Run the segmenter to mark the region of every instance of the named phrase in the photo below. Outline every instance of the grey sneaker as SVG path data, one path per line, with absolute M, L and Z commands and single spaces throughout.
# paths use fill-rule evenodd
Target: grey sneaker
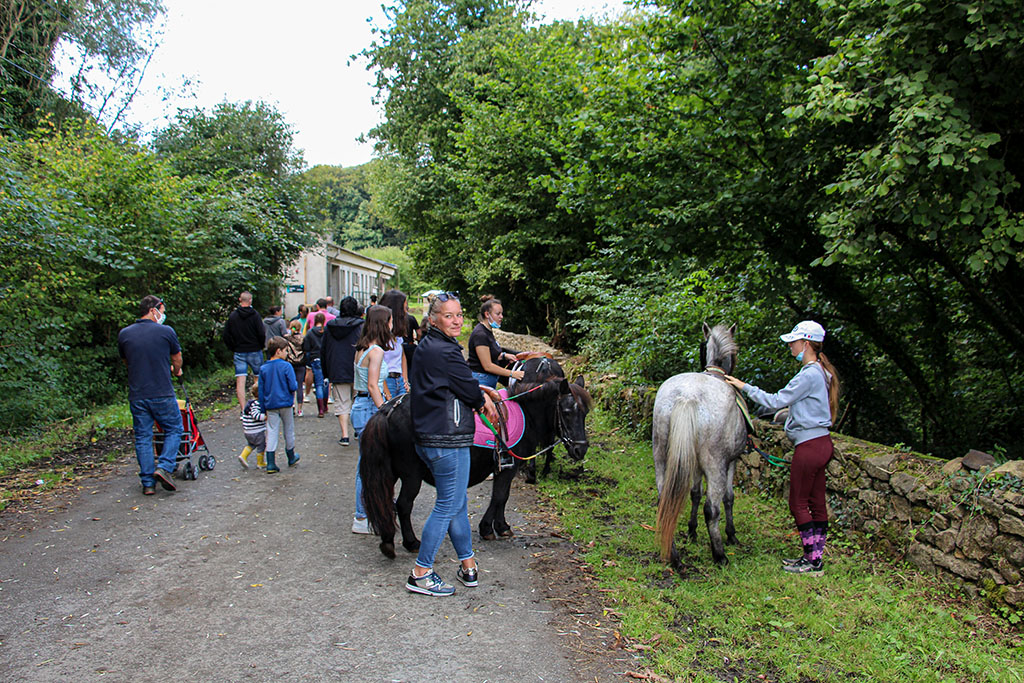
M 802 557 L 799 561 L 792 565 L 783 566 L 783 570 L 792 573 L 814 575 L 821 575 L 823 572 L 823 564 L 822 560 L 810 561 Z
M 432 596 L 443 597 L 452 596 L 455 592 L 455 587 L 442 580 L 435 572 L 432 571 L 426 575 L 418 578 L 410 574 L 406 586 L 408 591 Z
M 797 564 L 805 559 L 801 556 L 802 557 L 790 558 L 785 558 L 781 561 L 783 566 L 792 566 Z
M 457 571 L 457 577 L 462 584 L 468 587 L 474 587 L 478 586 L 478 567 L 474 567 L 470 569 L 464 569 L 460 566 Z

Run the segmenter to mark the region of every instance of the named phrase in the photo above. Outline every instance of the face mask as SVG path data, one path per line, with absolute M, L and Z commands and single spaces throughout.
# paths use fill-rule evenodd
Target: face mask
M 798 362 L 802 362 L 802 361 L 804 357 L 804 353 L 806 349 L 806 345 L 805 344 L 805 349 L 800 352 L 795 358 Z
M 162 312 L 158 312 L 158 316 L 155 322 L 159 325 L 162 325 L 166 319 L 166 315 Z
M 500 329 L 500 324 L 492 320 L 490 322 L 490 327 L 494 329 Z

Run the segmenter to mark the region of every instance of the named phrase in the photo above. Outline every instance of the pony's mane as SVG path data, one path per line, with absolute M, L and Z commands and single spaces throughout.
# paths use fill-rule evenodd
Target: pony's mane
M 719 324 L 714 326 L 709 333 L 707 340 L 707 349 L 706 356 L 709 362 L 716 362 L 724 358 L 734 355 L 738 352 L 738 347 L 730 332 L 730 328 L 724 325 Z

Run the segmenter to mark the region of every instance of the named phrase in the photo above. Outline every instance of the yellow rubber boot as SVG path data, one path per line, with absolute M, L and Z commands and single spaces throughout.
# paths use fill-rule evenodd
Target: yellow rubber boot
M 238 458 L 243 468 L 248 469 L 249 466 L 247 460 L 248 457 L 253 450 L 252 446 L 247 445 L 239 455 Z M 262 456 L 261 453 L 258 457 Z
M 266 468 L 265 456 L 264 452 L 257 452 L 257 468 Z

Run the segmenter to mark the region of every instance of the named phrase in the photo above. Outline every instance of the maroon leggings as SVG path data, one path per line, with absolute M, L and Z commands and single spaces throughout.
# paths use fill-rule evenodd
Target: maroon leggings
M 833 444 L 829 434 L 800 443 L 795 448 L 791 466 L 789 504 L 790 510 L 798 527 L 813 522 L 828 522 L 826 503 L 826 467 L 833 455 Z

